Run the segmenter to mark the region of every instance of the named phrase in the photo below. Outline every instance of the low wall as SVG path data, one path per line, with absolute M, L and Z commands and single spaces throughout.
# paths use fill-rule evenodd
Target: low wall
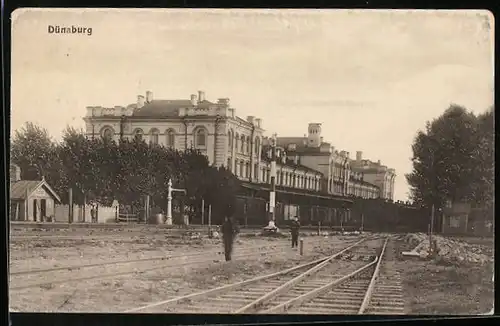
M 117 214 L 119 213 L 117 206 L 113 206 L 109 207 L 105 206 L 98 206 L 97 223 L 111 223 L 115 222 Z M 73 222 L 79 223 L 90 222 L 92 221 L 91 216 L 91 212 L 92 206 L 86 204 L 85 207 L 78 205 L 73 205 Z M 55 223 L 69 223 L 69 205 L 55 205 Z

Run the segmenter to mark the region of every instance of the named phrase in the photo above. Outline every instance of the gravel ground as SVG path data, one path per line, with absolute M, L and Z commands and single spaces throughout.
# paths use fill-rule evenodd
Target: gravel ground
M 494 297 L 493 267 L 494 263 L 492 255 L 493 247 L 492 239 L 475 240 L 471 238 L 466 241 L 452 237 L 439 237 L 438 241 L 440 245 L 441 252 L 434 260 L 407 260 L 397 263 L 402 274 L 404 283 L 404 289 L 410 314 L 436 314 L 443 315 L 455 314 L 459 315 L 482 314 L 488 313 L 493 307 Z M 413 245 L 424 238 L 410 234 L 410 238 L 415 239 Z M 476 259 L 478 255 L 481 259 Z M 405 240 L 408 241 L 408 235 Z
M 463 264 L 459 265 L 446 265 L 439 263 L 429 262 L 414 261 L 405 263 L 405 291 L 409 305 L 411 314 L 466 315 L 483 314 L 487 313 L 493 308 L 494 298 L 494 285 L 492 281 L 493 269 L 491 263 L 488 267 L 474 265 L 464 266 Z
M 125 259 L 134 259 L 195 252 L 207 253 L 201 257 L 177 259 L 176 263 L 205 259 L 203 263 L 166 268 L 161 268 L 166 262 L 147 262 L 118 265 L 111 265 L 88 269 L 59 271 L 45 274 L 11 276 L 11 287 L 25 284 L 45 282 L 50 284 L 24 289 L 10 290 L 11 308 L 20 311 L 38 311 L 119 312 L 152 302 L 198 291 L 272 272 L 337 251 L 347 246 L 347 242 L 354 242 L 358 237 L 310 237 L 305 239 L 305 256 L 300 256 L 297 251 L 289 248 L 289 238 L 239 237 L 235 246 L 234 261 L 224 263 L 222 255 L 215 255 L 213 251 L 221 251 L 221 241 L 217 239 L 176 237 L 172 236 L 161 240 L 144 239 L 135 241 L 89 241 L 83 240 L 74 241 L 60 240 L 19 242 L 11 244 L 11 270 L 37 269 Z M 137 271 L 155 267 L 159 268 L 148 272 L 58 284 L 49 283 L 70 278 Z M 254 255 L 250 257 L 241 257 L 242 248 L 274 246 L 274 253 L 267 255 Z

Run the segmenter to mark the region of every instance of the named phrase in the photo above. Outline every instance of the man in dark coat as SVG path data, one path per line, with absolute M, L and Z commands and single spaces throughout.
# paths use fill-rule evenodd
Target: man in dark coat
M 300 225 L 298 218 L 294 218 L 291 223 L 291 227 L 292 243 L 292 248 L 297 247 L 298 245 L 298 240 Z
M 235 225 L 230 217 L 226 217 L 224 222 L 221 228 L 223 239 L 224 246 L 225 258 L 226 261 L 230 261 L 234 242 L 235 236 L 237 232 Z

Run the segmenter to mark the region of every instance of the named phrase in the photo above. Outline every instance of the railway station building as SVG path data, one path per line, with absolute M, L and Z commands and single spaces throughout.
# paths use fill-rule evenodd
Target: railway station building
M 264 201 L 268 197 L 271 175 L 270 150 L 270 138 L 266 137 L 262 119 L 254 116 L 239 117 L 227 98 L 220 98 L 215 101 L 208 101 L 203 90 L 184 99 L 155 99 L 152 92 L 148 91 L 145 95 L 138 95 L 136 102 L 123 106 L 106 107 L 98 106 L 88 106 L 84 120 L 86 124 L 86 135 L 90 138 L 101 137 L 115 140 L 124 139 L 139 139 L 179 150 L 193 148 L 198 150 L 208 158 L 209 163 L 218 167 L 223 165 L 242 181 L 242 193 L 245 198 L 258 198 Z M 324 142 L 321 133 L 321 123 L 310 123 L 307 137 L 278 137 L 276 146 L 280 154 L 277 160 L 277 208 L 285 219 L 307 213 L 299 212 L 301 205 L 309 207 L 307 211 L 314 216 L 314 207 L 328 207 L 327 212 L 323 214 L 333 219 L 348 210 L 353 201 L 349 197 L 377 198 L 383 195 L 381 184 L 370 182 L 363 170 L 354 170 L 348 152 L 336 150 L 330 143 Z M 246 199 L 241 209 L 248 215 L 249 201 Z

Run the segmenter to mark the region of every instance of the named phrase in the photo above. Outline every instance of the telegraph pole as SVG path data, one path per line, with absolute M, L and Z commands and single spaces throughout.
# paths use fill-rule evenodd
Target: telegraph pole
M 434 225 L 434 219 L 435 211 L 434 196 L 432 196 L 432 203 L 433 201 L 431 208 L 431 216 L 429 230 L 429 255 L 432 255 L 433 249 L 432 237 L 433 233 Z M 437 182 L 436 178 L 436 174 L 434 170 L 435 159 L 435 155 L 433 150 L 431 150 L 431 165 L 433 176 L 432 194 L 436 192 L 436 186 Z
M 276 133 L 272 135 L 271 144 L 271 180 L 270 198 L 269 205 L 269 226 L 274 228 L 275 216 L 275 211 L 276 189 L 276 149 L 277 135 Z

